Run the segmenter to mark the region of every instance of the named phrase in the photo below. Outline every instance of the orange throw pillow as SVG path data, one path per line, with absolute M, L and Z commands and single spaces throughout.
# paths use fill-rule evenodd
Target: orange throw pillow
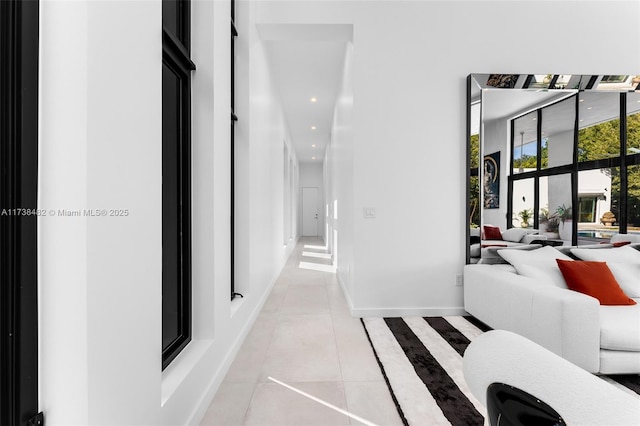
M 569 289 L 583 293 L 598 299 L 601 305 L 636 305 L 635 301 L 627 296 L 622 290 L 605 262 L 587 261 L 569 261 L 560 259 L 556 259 L 557 263 Z

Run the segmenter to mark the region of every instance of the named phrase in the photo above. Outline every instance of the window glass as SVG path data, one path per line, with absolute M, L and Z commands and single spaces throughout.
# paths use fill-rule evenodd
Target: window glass
M 627 94 L 627 154 L 636 154 L 640 153 L 640 92 L 631 92 Z
M 530 83 L 528 87 L 531 88 L 544 88 L 544 89 L 548 88 L 550 83 L 551 83 L 553 76 L 552 74 L 549 74 L 545 75 L 533 75 Z
M 537 111 L 534 111 L 514 120 L 513 147 L 513 158 L 512 165 L 514 174 L 535 170 L 537 167 Z
M 620 94 L 616 92 L 580 92 L 579 115 L 578 150 L 578 162 L 618 157 L 620 153 Z
M 575 126 L 575 95 L 553 104 L 542 109 L 542 125 L 541 168 L 543 169 L 570 164 L 573 162 L 573 153 Z
M 546 209 L 548 221 L 546 224 L 544 219 L 540 221 L 540 228 L 549 228 L 547 232 L 558 232 L 558 238 L 563 240 L 566 244 L 571 244 L 572 238 L 572 195 L 571 174 L 564 174 L 540 177 L 539 184 L 539 204 L 541 207 L 541 212 L 540 216 L 544 216 L 544 209 Z
M 635 165 L 627 166 L 628 195 L 627 216 L 628 232 L 640 232 L 640 165 Z
M 620 167 L 586 170 L 578 172 L 578 196 L 579 200 L 578 225 L 578 245 L 608 242 L 613 234 L 618 232 L 620 189 Z

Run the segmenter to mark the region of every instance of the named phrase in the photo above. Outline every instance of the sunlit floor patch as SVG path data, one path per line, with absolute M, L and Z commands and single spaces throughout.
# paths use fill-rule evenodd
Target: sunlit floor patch
M 365 425 L 370 426 L 377 426 L 376 424 L 336 406 L 318 398 L 305 392 L 271 377 L 268 377 L 269 380 L 314 401 L 331 409 L 349 417 Z
M 304 248 L 307 249 L 325 250 L 328 248 L 326 246 L 312 245 L 304 245 Z
M 300 262 L 299 267 L 299 268 L 304 269 L 314 270 L 324 272 L 336 273 L 336 270 L 335 266 L 331 265 L 326 265 L 307 262 Z
M 331 259 L 331 254 L 321 253 L 311 252 L 303 251 L 302 254 L 302 256 L 312 257 L 326 259 Z

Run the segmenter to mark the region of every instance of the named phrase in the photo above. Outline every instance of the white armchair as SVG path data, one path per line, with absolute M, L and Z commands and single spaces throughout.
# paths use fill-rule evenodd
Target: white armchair
M 519 389 L 536 397 L 550 406 L 570 425 L 632 425 L 636 426 L 640 424 L 640 399 L 608 383 L 604 380 L 582 369 L 529 340 L 514 333 L 500 330 L 494 330 L 481 335 L 470 344 L 464 355 L 463 368 L 464 376 L 472 393 L 486 406 L 487 402 L 486 395 L 487 388 L 494 383 L 502 383 Z

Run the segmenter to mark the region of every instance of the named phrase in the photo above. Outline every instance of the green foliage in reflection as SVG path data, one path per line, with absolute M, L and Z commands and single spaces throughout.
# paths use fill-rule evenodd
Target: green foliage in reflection
M 619 156 L 620 152 L 620 141 L 619 137 L 620 133 L 620 119 L 616 119 L 578 130 L 578 161 L 582 162 L 585 161 L 609 158 Z
M 630 148 L 640 149 L 640 113 L 635 113 L 637 114 L 627 116 L 627 147 Z
M 480 189 L 478 176 L 471 176 L 470 178 L 469 199 L 470 212 L 469 223 L 471 225 L 479 225 L 480 221 L 480 216 L 479 201 L 480 195 L 479 193 Z M 470 169 L 478 168 L 480 159 L 479 156 L 479 134 L 470 135 Z
M 478 176 L 470 176 L 470 212 L 469 225 L 479 225 L 480 223 L 479 193 L 480 189 L 479 180 Z
M 536 169 L 537 165 L 537 155 L 523 155 L 522 158 L 515 158 L 513 166 L 516 170 L 521 167 L 524 169 Z M 543 145 L 541 149 L 541 168 L 544 169 L 548 167 L 548 148 L 547 141 L 545 138 L 543 141 Z
M 479 135 L 475 134 L 470 136 L 470 168 L 475 168 L 479 167 Z
M 616 157 L 620 155 L 620 123 L 619 118 L 579 130 L 578 161 L 585 161 Z M 633 206 L 640 206 L 640 167 L 631 165 L 628 169 L 627 178 L 628 182 L 629 224 L 633 226 L 640 226 L 640 209 Z M 640 149 L 640 114 L 627 115 L 627 148 Z M 620 173 L 618 167 L 607 170 L 611 178 L 611 210 L 616 217 L 620 217 L 619 207 L 620 185 Z

